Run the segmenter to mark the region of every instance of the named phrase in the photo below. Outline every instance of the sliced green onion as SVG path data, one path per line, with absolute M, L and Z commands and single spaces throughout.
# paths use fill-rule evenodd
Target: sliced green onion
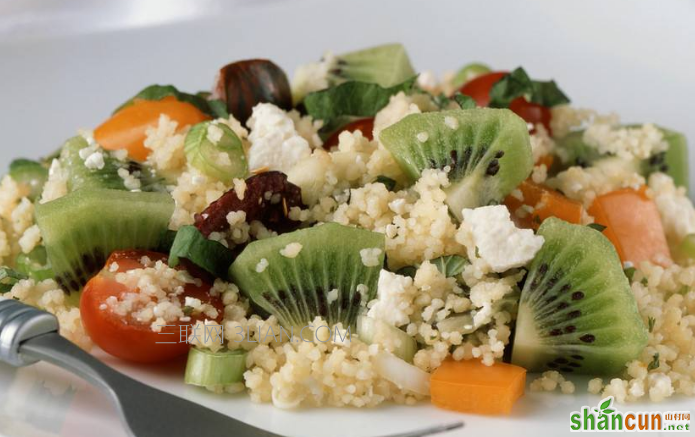
M 185 372 L 185 383 L 191 385 L 206 387 L 224 386 L 243 382 L 243 375 L 246 370 L 246 351 L 240 350 L 236 350 L 232 351 L 225 349 L 215 352 L 205 349 L 194 347 L 189 352 L 187 364 Z
M 679 252 L 685 256 L 689 258 L 695 258 L 695 234 L 687 234 L 684 238 L 679 247 Z
M 436 266 L 439 271 L 447 277 L 453 277 L 459 275 L 469 263 L 468 259 L 464 257 L 457 255 L 450 255 L 444 256 L 429 261 Z
M 368 344 L 376 343 L 381 345 L 387 350 L 406 362 L 412 362 L 414 356 L 418 349 L 416 340 L 405 332 L 380 320 L 365 316 L 360 316 L 357 320 L 357 332 L 359 339 Z
M 16 264 L 16 268 L 18 272 L 23 274 L 36 281 L 42 281 L 48 279 L 54 278 L 55 274 L 47 257 L 47 252 L 44 246 L 38 246 L 29 253 L 27 254 L 22 253 L 17 256 Z
M 187 134 L 184 147 L 186 158 L 191 165 L 207 175 L 227 184 L 231 183 L 234 178 L 244 178 L 248 172 L 248 166 L 242 142 L 229 126 L 221 123 L 211 122 L 203 122 L 194 126 Z
M 393 383 L 400 388 L 425 396 L 430 396 L 430 374 L 411 364 L 387 352 L 380 352 L 374 359 L 374 367 L 378 375 Z
M 8 292 L 12 289 L 15 284 L 24 279 L 28 279 L 27 276 L 8 267 L 2 266 L 0 269 L 0 294 Z
M 26 159 L 15 159 L 10 165 L 9 175 L 19 184 L 26 185 L 30 190 L 29 199 L 34 200 L 41 194 L 44 185 L 48 177 L 48 169 L 38 162 Z
M 461 68 L 455 75 L 452 83 L 455 88 L 459 88 L 468 82 L 482 75 L 490 72 L 491 70 L 487 65 L 479 63 L 471 63 Z
M 226 278 L 228 270 L 234 259 L 233 252 L 217 241 L 209 240 L 194 226 L 183 226 L 177 233 L 170 251 L 169 260 L 170 267 L 175 267 L 180 263 L 180 259 L 186 259 L 201 268 L 218 278 Z

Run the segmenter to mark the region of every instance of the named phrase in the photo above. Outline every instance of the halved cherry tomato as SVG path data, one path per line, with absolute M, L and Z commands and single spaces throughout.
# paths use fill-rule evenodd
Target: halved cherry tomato
M 326 141 L 323 146 L 325 149 L 329 149 L 334 146 L 338 145 L 339 141 L 339 135 L 344 131 L 354 132 L 355 131 L 360 130 L 365 138 L 372 140 L 373 138 L 374 122 L 374 118 L 366 118 L 354 121 L 333 133 Z
M 205 315 L 191 316 L 189 321 L 184 322 L 178 321 L 167 322 L 160 332 L 152 331 L 151 322 L 140 322 L 129 314 L 123 316 L 115 313 L 103 305 L 109 297 L 114 296 L 121 298 L 128 293 L 138 293 L 138 290 L 129 289 L 114 278 L 117 273 L 142 268 L 141 260 L 144 255 L 156 262 L 160 260 L 166 262 L 166 255 L 154 252 L 135 250 L 115 251 L 110 257 L 103 270 L 86 284 L 81 297 L 80 310 L 83 324 L 88 334 L 97 345 L 110 354 L 125 360 L 144 363 L 162 362 L 186 354 L 190 347 L 185 340 L 192 332 L 191 326 L 195 325 L 196 321 L 205 321 Z M 218 311 L 218 317 L 215 321 L 220 324 L 223 314 L 223 306 L 220 298 L 209 295 L 211 284 L 203 280 L 201 285 L 189 284 L 185 286 L 183 294 L 177 297 L 182 304 L 186 296 L 199 299 L 204 304 L 212 304 Z M 116 272 L 110 272 L 110 266 L 115 262 L 119 266 Z M 186 336 L 181 343 L 180 336 L 185 330 Z
M 165 114 L 178 123 L 178 128 L 199 123 L 210 118 L 192 104 L 179 101 L 172 95 L 159 100 L 152 100 L 136 99 L 131 105 L 124 108 L 114 114 L 94 131 L 94 138 L 104 148 L 110 150 L 127 149 L 130 157 L 135 160 L 144 161 L 151 151 L 144 147 L 147 129 L 157 125 L 161 114 Z
M 492 72 L 473 79 L 462 86 L 459 91 L 463 94 L 467 95 L 473 98 L 479 106 L 484 107 L 489 105 L 490 101 L 490 91 L 494 84 L 503 78 L 508 72 Z M 550 124 L 551 114 L 548 108 L 534 103 L 528 102 L 524 97 L 520 97 L 513 100 L 510 104 L 509 109 L 534 126 L 530 133 L 535 133 L 535 124 L 542 124 L 550 134 Z

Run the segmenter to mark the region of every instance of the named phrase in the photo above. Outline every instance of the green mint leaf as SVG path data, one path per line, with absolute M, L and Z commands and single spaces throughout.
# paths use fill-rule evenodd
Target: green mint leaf
M 308 114 L 315 119 L 323 120 L 325 124 L 330 124 L 336 119 L 348 117 L 371 117 L 388 104 L 390 97 L 402 91 L 407 93 L 413 88 L 417 75 L 400 84 L 386 88 L 374 83 L 351 81 L 323 90 L 310 93 L 304 98 L 304 105 Z
M 471 97 L 458 92 L 452 97 L 459 105 L 463 109 L 474 109 L 477 105 L 475 100 Z
M 386 186 L 387 190 L 392 191 L 393 191 L 396 185 L 396 181 L 388 177 L 381 175 L 374 180 L 375 183 L 381 183 Z
M 16 284 L 21 280 L 28 279 L 28 276 L 27 276 L 8 267 L 2 266 L 0 269 L 0 295 L 9 292 L 13 287 Z
M 530 78 L 523 68 L 519 67 L 506 75 L 491 87 L 489 107 L 508 108 L 511 102 L 518 97 L 524 97 L 527 101 L 547 107 L 550 107 L 571 102 L 569 98 L 562 92 L 554 81 L 535 81 Z
M 659 353 L 655 353 L 653 357 L 653 358 L 652 362 L 648 365 L 647 370 L 649 371 L 657 369 L 660 367 L 659 357 Z
M 218 116 L 212 109 L 203 92 L 196 95 L 182 92 L 172 85 L 162 85 L 154 84 L 143 89 L 130 99 L 118 107 L 113 113 L 117 112 L 133 104 L 136 99 L 156 101 L 161 100 L 167 97 L 173 96 L 179 101 L 191 104 L 201 111 L 209 115 L 217 117 Z M 226 106 L 225 111 L 226 114 Z
M 653 331 L 655 324 L 655 318 L 650 316 L 649 318 L 648 316 L 648 329 L 650 333 Z
M 458 255 L 450 255 L 448 256 L 444 256 L 431 260 L 431 263 L 435 265 L 439 271 L 447 277 L 447 278 L 456 276 L 460 274 L 469 263 L 468 259 Z
M 602 231 L 606 229 L 606 227 L 607 226 L 596 223 L 594 223 L 587 225 L 587 226 L 600 232 L 604 232 Z

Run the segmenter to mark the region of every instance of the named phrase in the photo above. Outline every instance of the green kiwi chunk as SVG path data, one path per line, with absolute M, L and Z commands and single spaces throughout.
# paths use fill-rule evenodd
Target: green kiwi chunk
M 673 178 L 675 184 L 689 189 L 688 145 L 684 134 L 662 127 L 657 127 L 662 133 L 663 139 L 668 145 L 668 149 L 663 152 L 657 153 L 644 160 L 629 161 L 611 156 L 599 154 L 597 149 L 586 144 L 583 139 L 584 130 L 575 131 L 556 141 L 557 147 L 557 153 L 560 158 L 561 162 L 554 170 L 561 170 L 571 166 L 577 166 L 586 167 L 592 165 L 603 165 L 605 160 L 622 161 L 622 165 L 628 166 L 635 171 L 646 177 L 655 172 L 664 172 Z M 641 125 L 629 125 L 624 127 L 633 128 Z
M 417 180 L 426 168 L 447 169 L 451 185 L 446 188 L 448 204 L 453 215 L 460 221 L 462 217 L 462 209 L 498 203 L 532 173 L 533 161 L 527 123 L 508 109 L 475 108 L 477 109 L 453 110 L 410 115 L 379 133 L 381 142 L 391 153 L 401 168 L 411 181 Z
M 78 291 L 93 275 L 101 269 L 109 255 L 115 250 L 130 249 L 156 249 L 161 245 L 174 209 L 173 199 L 166 193 L 130 192 L 119 190 L 97 189 L 80 189 L 53 201 L 37 205 L 36 210 L 36 220 L 41 232 L 49 261 L 55 274 L 56 281 L 68 292 Z
M 95 151 L 101 153 L 103 161 L 101 168 L 91 168 L 86 165 L 86 161 L 91 153 L 86 152 L 90 145 L 84 137 L 77 136 L 70 139 L 64 144 L 60 157 L 61 166 L 68 172 L 68 190 L 73 191 L 84 188 L 127 190 L 125 179 L 119 174 L 119 170 L 124 169 L 137 178 L 140 182 L 139 190 L 146 191 L 165 191 L 163 180 L 157 176 L 151 168 L 143 164 L 127 159 L 122 161 L 116 158 L 108 151 L 101 149 Z
M 363 82 L 376 83 L 384 87 L 390 87 L 402 83 L 416 74 L 405 49 L 402 44 L 394 43 L 369 48 L 344 54 L 337 56 L 337 65 L 328 73 L 328 81 L 331 86 L 350 80 Z
M 297 331 L 320 316 L 330 325 L 341 322 L 344 327 L 353 326 L 360 311 L 376 294 L 378 277 L 384 261 L 384 235 L 362 229 L 349 227 L 334 223 L 328 223 L 317 226 L 250 243 L 229 268 L 230 278 L 254 303 L 267 312 L 276 316 L 283 327 Z M 293 257 L 288 257 L 286 250 L 291 243 L 300 243 L 299 253 L 292 253 Z M 366 266 L 361 255 L 362 250 L 372 250 L 373 257 L 367 257 Z
M 589 227 L 570 224 L 554 217 L 544 221 L 537 233 L 545 238 L 545 243 L 532 262 L 521 294 L 511 361 L 531 371 L 556 370 L 567 373 L 599 375 L 608 375 L 620 372 L 628 361 L 637 357 L 647 344 L 647 331 L 638 311 L 634 297 L 614 247 L 604 235 Z
M 248 172 L 248 166 L 242 142 L 229 126 L 214 121 L 200 123 L 191 128 L 185 139 L 184 151 L 188 162 L 203 173 L 227 184 L 231 183 L 234 178 L 244 178 Z
M 48 168 L 39 162 L 27 159 L 16 159 L 10 164 L 9 175 L 19 184 L 28 188 L 29 193 L 27 197 L 33 201 L 40 196 L 44 185 L 48 177 Z

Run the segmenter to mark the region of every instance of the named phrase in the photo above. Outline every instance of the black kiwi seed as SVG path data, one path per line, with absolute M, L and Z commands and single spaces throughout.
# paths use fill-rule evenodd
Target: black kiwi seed
M 495 155 L 495 158 L 499 158 L 498 159 L 503 157 L 505 153 L 503 150 L 498 151 Z
M 550 296 L 550 297 L 546 299 L 546 303 L 551 303 L 557 299 L 557 296 Z
M 547 362 L 547 367 L 552 368 L 554 369 L 558 367 L 558 364 L 557 364 L 553 362 L 549 362 L 548 364 Z
M 458 163 L 458 154 L 457 150 L 452 150 L 450 153 L 450 157 L 452 169 L 457 167 Z
M 539 267 L 538 272 L 541 276 L 545 275 L 547 272 L 549 267 L 547 263 L 542 263 Z
M 571 358 L 578 360 L 583 360 L 584 358 L 583 356 L 579 355 L 572 355 Z
M 566 309 L 570 305 L 566 302 L 561 302 L 557 307 L 558 310 Z
M 585 297 L 584 293 L 580 291 L 576 291 L 571 295 L 572 300 L 580 300 L 584 298 Z
M 316 290 L 317 297 L 318 301 L 317 303 L 319 314 L 324 317 L 328 315 L 328 311 L 327 298 L 324 290 L 320 287 L 319 286 Z
M 581 316 L 581 312 L 580 310 L 576 310 L 567 314 L 568 319 L 580 317 Z
M 488 165 L 486 172 L 487 175 L 492 176 L 496 175 L 498 172 L 500 168 L 499 163 L 497 159 L 492 159 Z
M 595 336 L 591 334 L 585 334 L 579 338 L 582 342 L 589 343 L 593 343 L 595 340 Z
M 565 333 L 572 333 L 576 331 L 576 326 L 572 325 L 570 325 L 564 328 Z
M 660 171 L 665 173 L 669 171 L 669 166 L 666 164 L 665 164 L 660 167 Z
M 562 364 L 567 364 L 569 361 L 566 359 L 561 357 L 556 359 L 555 358 L 555 363 Z
M 575 370 L 569 367 L 564 367 L 559 370 L 562 370 L 563 372 L 567 372 L 570 373 L 574 371 Z
M 563 293 L 568 291 L 572 288 L 571 285 L 572 284 L 566 284 L 561 287 L 560 292 Z
M 580 364 L 576 363 L 569 363 L 569 367 L 570 366 L 574 368 L 580 368 L 581 366 Z
M 554 329 L 549 332 L 550 337 L 551 336 L 557 336 L 562 334 L 562 331 L 559 329 Z

